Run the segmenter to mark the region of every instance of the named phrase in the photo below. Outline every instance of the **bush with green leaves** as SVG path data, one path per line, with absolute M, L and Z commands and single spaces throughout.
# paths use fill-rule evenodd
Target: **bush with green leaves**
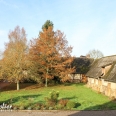
M 18 106 L 14 106 L 13 109 L 14 110 L 18 110 Z
M 59 95 L 59 91 L 51 90 L 53 91 L 49 93 L 50 95 L 50 99 L 54 101 L 55 102 L 59 101 L 58 100 Z
M 28 110 L 32 110 L 32 107 L 30 106 L 26 109 Z
M 49 107 L 49 110 L 53 110 L 54 108 L 53 107 Z
M 56 105 L 58 101 L 59 93 L 58 91 L 53 90 L 49 93 L 49 97 L 45 97 L 46 105 L 48 106 L 52 106 Z
M 59 104 L 63 106 L 64 108 L 69 100 L 67 99 L 60 99 L 58 103 Z
M 19 109 L 20 110 L 24 110 L 26 108 L 24 106 L 20 106 Z
M 66 105 L 67 108 L 70 109 L 74 108 L 76 105 L 77 104 L 73 101 L 68 101 Z
M 55 107 L 56 110 L 60 110 L 64 109 L 63 105 L 59 104 L 58 103 Z

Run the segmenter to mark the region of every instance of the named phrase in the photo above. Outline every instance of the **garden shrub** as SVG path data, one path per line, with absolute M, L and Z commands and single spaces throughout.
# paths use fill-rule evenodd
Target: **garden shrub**
M 115 96 L 112 96 L 111 99 L 112 101 L 116 101 L 116 100 Z
M 32 107 L 30 106 L 26 109 L 31 110 L 32 110 Z
M 46 105 L 49 106 L 55 106 L 56 105 L 58 101 L 59 93 L 58 91 L 52 90 L 53 91 L 49 93 L 49 97 L 45 97 Z
M 54 101 L 55 102 L 57 102 L 58 101 L 59 93 L 58 91 L 52 90 L 52 92 L 50 92 L 50 99 Z
M 32 104 L 32 109 L 36 110 L 40 110 L 41 106 L 41 104 L 37 103 L 33 105 Z
M 48 107 L 44 104 L 41 105 L 41 110 L 46 110 L 47 108 Z
M 67 99 L 60 99 L 58 103 L 59 104 L 61 104 L 64 108 L 69 100 Z
M 70 109 L 74 108 L 76 105 L 76 103 L 72 101 L 68 101 L 66 105 L 67 108 Z
M 14 105 L 13 110 L 17 110 L 18 108 L 19 107 L 15 106 Z
M 53 110 L 54 108 L 53 107 L 49 107 L 49 110 Z
M 60 110 L 64 108 L 61 104 L 57 104 L 55 108 L 57 111 L 57 109 Z
M 24 106 L 20 106 L 19 109 L 20 110 L 24 110 L 26 108 Z
M 39 106 L 35 107 L 35 110 L 40 110 L 41 108 L 42 107 Z

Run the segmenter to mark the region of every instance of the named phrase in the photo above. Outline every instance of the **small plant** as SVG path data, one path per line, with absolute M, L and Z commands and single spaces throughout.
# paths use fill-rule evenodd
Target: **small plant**
M 49 93 L 50 95 L 50 99 L 55 102 L 59 101 L 58 100 L 59 95 L 59 91 L 51 90 L 53 91 Z
M 32 110 L 32 107 L 30 106 L 26 109 L 31 110 Z
M 112 101 L 116 101 L 116 99 L 113 95 L 111 98 Z
M 34 102 L 34 98 L 29 97 L 28 100 L 28 105 L 30 105 Z
M 33 109 L 35 110 L 39 110 L 43 108 L 40 107 L 44 106 L 46 106 L 41 103 L 37 103 L 33 105 Z
M 52 90 L 53 91 L 49 93 L 49 97 L 45 97 L 46 105 L 49 106 L 55 106 L 56 105 L 58 101 L 59 93 L 58 91 Z
M 24 110 L 26 108 L 24 106 L 20 106 L 19 108 L 20 110 Z
M 23 98 L 22 95 L 19 99 L 19 101 L 25 102 L 24 96 Z
M 42 110 L 47 110 L 46 106 L 45 108 L 44 106 Z
M 14 105 L 13 110 L 17 110 L 18 108 L 19 107 L 15 106 Z
M 40 110 L 40 108 L 42 107 L 39 106 L 35 107 L 35 110 Z
M 53 107 L 49 107 L 49 110 L 53 110 Z
M 33 100 L 35 99 L 30 97 L 27 99 L 31 102 L 35 101 Z
M 46 110 L 46 105 L 44 104 L 41 105 L 41 110 Z
M 60 110 L 65 108 L 60 104 L 59 104 L 55 106 L 55 109 L 57 109 Z
M 69 100 L 67 99 L 60 99 L 58 103 L 62 105 L 64 108 Z
M 67 108 L 70 109 L 74 108 L 76 105 L 76 103 L 72 101 L 68 101 L 66 105 Z

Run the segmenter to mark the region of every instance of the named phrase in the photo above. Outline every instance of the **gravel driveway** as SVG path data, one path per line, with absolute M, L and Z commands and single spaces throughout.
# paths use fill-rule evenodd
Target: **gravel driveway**
M 111 110 L 109 111 L 0 111 L 0 116 L 116 116 L 116 110 Z

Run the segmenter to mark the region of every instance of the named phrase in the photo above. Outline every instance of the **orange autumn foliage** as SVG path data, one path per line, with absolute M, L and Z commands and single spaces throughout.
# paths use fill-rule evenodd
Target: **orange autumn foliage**
M 69 78 L 68 74 L 73 73 L 75 69 L 73 68 L 71 68 L 71 63 L 73 59 L 73 57 L 71 57 L 72 47 L 70 46 L 68 46 L 68 40 L 67 42 L 66 38 L 63 33 L 59 30 L 58 29 L 55 33 L 53 30 L 53 28 L 51 25 L 48 29 L 44 29 L 41 33 L 40 31 L 38 38 L 32 40 L 30 44 L 29 57 L 29 58 L 31 62 L 31 66 L 33 66 L 33 71 L 34 69 L 36 73 L 41 73 L 41 77 L 45 78 L 46 79 L 51 79 L 55 77 L 53 76 L 58 76 L 63 81 L 65 81 L 69 79 Z
M 14 30 L 15 31 L 11 31 L 8 36 L 9 38 L 9 42 L 5 44 L 5 50 L 3 54 L 3 58 L 1 62 L 2 70 L 1 68 L 2 76 L 11 82 L 16 82 L 18 85 L 21 80 L 22 81 L 25 76 L 24 73 L 24 71 L 27 66 L 27 59 L 26 55 L 27 47 L 27 42 L 25 30 L 22 28 L 21 30 L 18 25 Z M 19 89 L 19 87 L 17 86 L 18 88 L 16 89 Z

